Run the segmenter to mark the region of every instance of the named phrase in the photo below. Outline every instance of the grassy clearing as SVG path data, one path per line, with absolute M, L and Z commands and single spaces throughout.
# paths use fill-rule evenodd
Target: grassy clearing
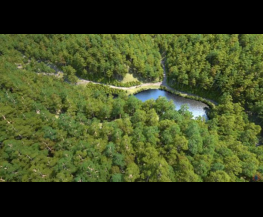
M 63 72 L 59 71 L 57 74 L 58 79 L 59 78 L 63 78 L 64 76 Z
M 134 74 L 130 73 L 127 73 L 122 80 L 119 80 L 119 82 L 124 84 L 127 83 L 134 82 L 149 83 L 147 82 L 155 83 L 160 82 L 160 79 L 158 78 L 154 79 L 156 80 L 150 81 L 146 81 L 145 79 L 138 77 L 134 77 Z
M 132 75 L 134 74 L 128 73 L 127 73 L 124 77 L 122 81 L 119 82 L 123 83 L 134 82 L 134 81 L 139 82 L 139 80 Z

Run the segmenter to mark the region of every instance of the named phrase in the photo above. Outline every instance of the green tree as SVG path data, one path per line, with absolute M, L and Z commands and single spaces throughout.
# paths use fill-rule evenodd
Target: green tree
M 211 172 L 211 174 L 207 177 L 206 181 L 209 182 L 230 182 L 231 178 L 230 177 L 226 172 L 222 171 L 217 171 L 215 172 Z

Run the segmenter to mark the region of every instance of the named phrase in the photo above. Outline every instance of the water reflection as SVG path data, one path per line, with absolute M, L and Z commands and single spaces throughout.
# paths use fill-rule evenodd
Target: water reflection
M 193 113 L 194 118 L 199 117 L 199 116 L 204 117 L 207 121 L 208 119 L 207 115 L 206 113 L 209 108 L 208 105 L 198 101 L 185 98 L 178 96 L 175 95 L 163 90 L 146 90 L 135 95 L 135 97 L 139 99 L 144 102 L 147 100 L 152 99 L 156 100 L 157 98 L 161 96 L 165 97 L 169 100 L 172 100 L 174 103 L 176 107 L 176 111 L 180 109 L 182 105 L 187 104 L 189 107 L 189 111 Z

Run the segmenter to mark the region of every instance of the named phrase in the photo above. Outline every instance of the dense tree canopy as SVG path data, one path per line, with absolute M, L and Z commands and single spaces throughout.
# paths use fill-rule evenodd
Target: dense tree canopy
M 0 182 L 167 182 L 249 182 L 257 175 L 263 177 L 263 146 L 259 145 L 260 126 L 250 121 L 250 117 L 254 114 L 263 119 L 262 93 L 262 36 L 249 35 L 153 35 L 0 35 Z M 162 78 L 162 71 L 160 61 L 162 57 L 166 57 L 166 65 L 170 83 L 179 88 L 195 91 L 208 91 L 218 95 L 219 105 L 212 109 L 209 115 L 210 120 L 195 119 L 183 108 L 176 112 L 173 103 L 163 98 L 142 102 L 120 90 L 114 90 L 102 85 L 74 86 L 76 77 L 93 78 L 105 77 L 113 79 L 124 75 L 128 70 L 146 79 Z M 59 67 L 67 74 L 66 81 L 60 78 L 46 75 L 55 71 L 48 64 Z
M 87 35 L 79 34 L 43 34 L 23 35 L 1 35 L 0 38 L 1 43 L 8 42 L 18 50 L 22 52 L 32 63 L 29 67 L 38 67 L 45 70 L 44 64 L 37 64 L 42 62 L 54 64 L 65 72 L 67 78 L 71 81 L 75 81 L 77 76 L 83 78 L 95 79 L 108 78 L 104 80 L 123 77 L 129 72 L 138 76 L 142 79 L 151 81 L 162 77 L 163 72 L 160 64 L 161 58 L 158 46 L 154 41 L 150 35 L 144 34 L 135 35 L 133 34 L 128 35 L 122 34 L 91 34 Z
M 170 85 L 178 89 L 184 89 L 207 97 L 218 98 L 223 94 L 230 94 L 233 98 L 235 102 L 239 102 L 253 113 L 256 117 L 260 119 L 259 123 L 263 121 L 263 56 L 263 35 L 251 34 L 179 34 L 175 35 L 155 35 L 155 40 L 158 41 L 160 48 L 165 52 L 167 72 L 170 81 Z

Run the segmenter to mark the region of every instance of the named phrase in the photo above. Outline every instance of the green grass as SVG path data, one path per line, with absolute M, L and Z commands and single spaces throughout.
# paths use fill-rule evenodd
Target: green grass
M 63 73 L 59 71 L 57 74 L 58 79 L 59 78 L 63 78 L 64 77 Z
M 134 74 L 129 73 L 128 72 L 120 82 L 123 83 L 125 83 L 137 81 L 138 83 L 139 80 L 132 75 Z

